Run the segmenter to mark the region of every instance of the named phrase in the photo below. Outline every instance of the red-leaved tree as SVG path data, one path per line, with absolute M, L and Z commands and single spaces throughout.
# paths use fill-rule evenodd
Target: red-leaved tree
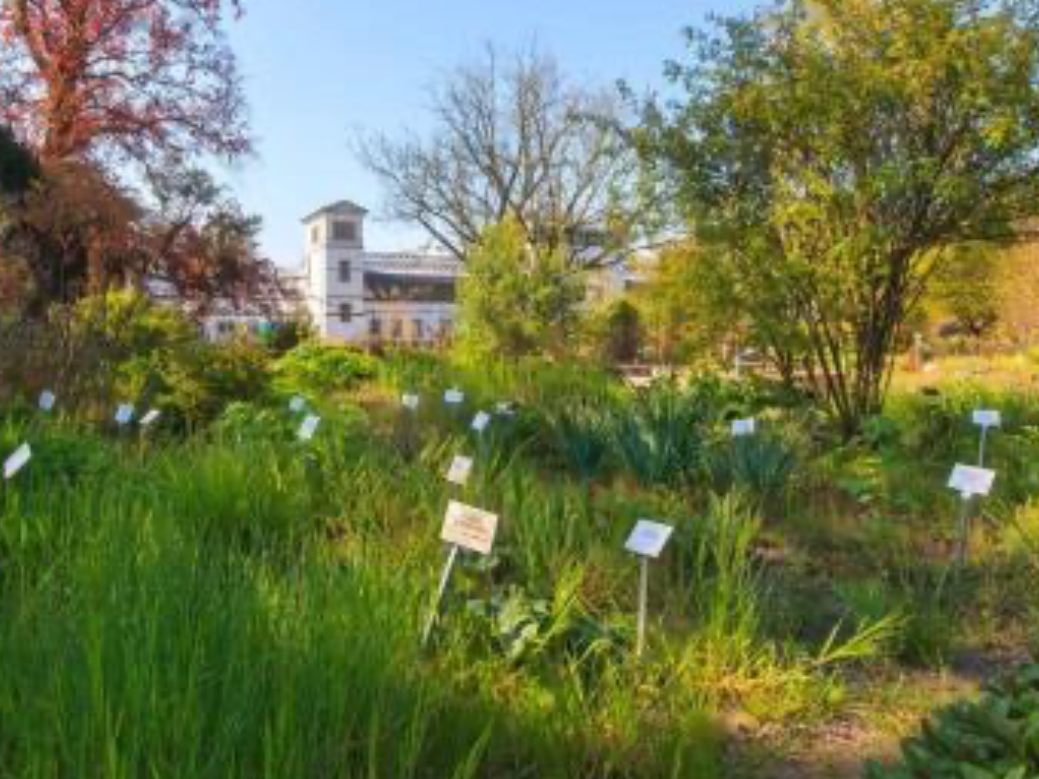
M 226 15 L 240 13 L 239 0 L 3 0 L 0 12 L 0 122 L 9 125 L 46 161 L 92 158 L 96 163 L 115 158 L 131 159 L 149 168 L 168 157 L 190 158 L 205 153 L 234 158 L 249 151 L 242 90 L 234 56 L 225 39 L 222 25 Z
M 259 224 L 193 164 L 201 156 L 239 157 L 250 151 L 243 94 L 234 55 L 222 30 L 227 17 L 241 14 L 241 0 L 0 0 L 0 127 L 7 124 L 40 162 L 42 172 L 20 210 L 16 232 L 36 283 L 29 308 L 41 313 L 49 303 L 116 286 L 161 285 L 197 312 L 221 302 L 241 307 L 277 297 L 275 268 L 260 256 L 254 239 Z M 126 162 L 138 165 L 133 184 L 151 183 L 151 202 L 140 201 L 125 183 Z

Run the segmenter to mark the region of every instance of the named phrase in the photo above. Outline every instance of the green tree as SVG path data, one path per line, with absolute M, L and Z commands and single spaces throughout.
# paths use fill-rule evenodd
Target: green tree
M 727 285 L 714 276 L 723 268 L 713 263 L 705 251 L 691 242 L 682 242 L 668 247 L 659 253 L 653 263 L 644 268 L 645 282 L 635 290 L 634 298 L 641 313 L 649 342 L 659 363 L 682 364 L 720 352 L 721 347 L 742 330 L 738 315 L 734 317 L 732 305 L 724 295 Z
M 649 174 L 666 187 L 703 246 L 710 250 L 735 310 L 749 321 L 748 335 L 767 348 L 791 380 L 810 383 L 848 436 L 881 407 L 903 322 L 920 300 L 933 273 L 964 243 L 1006 239 L 1013 222 L 1035 211 L 1039 186 L 1039 57 L 1036 16 L 1010 0 L 792 0 L 744 19 L 726 19 L 713 34 L 690 33 L 691 63 L 670 65 L 669 75 L 685 96 L 665 106 L 648 105 L 638 137 Z
M 468 259 L 467 271 L 459 290 L 459 346 L 466 353 L 477 355 L 515 356 L 538 353 L 563 354 L 574 344 L 580 320 L 579 308 L 586 292 L 583 277 L 568 264 L 565 251 L 542 251 L 528 243 L 519 220 L 510 216 L 500 223 L 487 228 Z
M 999 320 L 999 301 L 998 296 L 1000 255 L 991 247 L 984 245 L 966 245 L 954 253 L 937 273 L 929 297 L 938 316 L 951 319 L 963 335 L 979 339 L 991 334 Z
M 634 362 L 639 359 L 644 339 L 644 331 L 641 313 L 638 307 L 625 296 L 610 303 L 594 313 L 587 325 L 588 332 L 593 350 L 599 360 L 608 366 Z

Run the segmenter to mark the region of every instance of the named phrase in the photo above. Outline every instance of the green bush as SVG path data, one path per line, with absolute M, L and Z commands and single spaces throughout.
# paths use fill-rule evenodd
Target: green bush
M 245 339 L 219 344 L 209 343 L 203 339 L 196 325 L 176 309 L 158 305 L 137 293 L 119 292 L 82 300 L 75 309 L 75 328 L 100 343 L 101 363 L 96 367 L 102 371 L 109 371 L 115 376 L 113 400 L 127 401 L 162 409 L 165 422 L 191 426 L 207 423 L 217 418 L 232 401 L 259 401 L 270 392 L 270 358 L 265 348 Z
M 898 765 L 887 767 L 874 763 L 869 765 L 865 773 L 866 779 L 1031 779 L 1039 774 L 1039 666 L 1029 664 L 1002 681 L 990 686 L 980 700 L 956 703 L 940 710 L 924 723 L 921 733 L 904 741 L 902 747 L 902 760 Z
M 228 405 L 235 402 L 258 402 L 266 398 L 270 391 L 269 356 L 263 348 L 244 340 L 236 340 L 225 344 L 211 344 L 200 341 L 170 354 L 168 360 L 159 367 L 157 378 L 160 387 L 154 394 L 153 403 L 174 414 L 182 420 L 194 424 L 210 422 L 218 418 Z
M 373 357 L 349 348 L 306 341 L 278 359 L 275 365 L 276 387 L 287 394 L 298 393 L 319 395 L 349 390 L 361 382 L 377 376 L 378 363 Z

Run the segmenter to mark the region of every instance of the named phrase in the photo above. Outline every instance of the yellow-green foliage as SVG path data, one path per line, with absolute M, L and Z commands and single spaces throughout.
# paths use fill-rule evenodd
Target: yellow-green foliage
M 507 217 L 503 222 L 486 229 L 479 244 L 470 252 L 467 262 L 467 273 L 460 287 L 458 343 L 463 351 L 479 355 L 515 356 L 542 353 L 561 354 L 571 349 L 579 321 L 578 307 L 584 296 L 582 273 L 567 264 L 565 252 L 530 245 L 516 217 Z

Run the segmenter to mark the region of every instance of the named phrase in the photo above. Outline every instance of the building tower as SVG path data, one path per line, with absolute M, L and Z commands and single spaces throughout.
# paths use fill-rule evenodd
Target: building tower
M 358 342 L 367 334 L 364 293 L 364 221 L 368 211 L 357 204 L 344 200 L 320 209 L 303 220 L 306 247 L 304 276 L 307 308 L 320 337 L 332 341 Z

